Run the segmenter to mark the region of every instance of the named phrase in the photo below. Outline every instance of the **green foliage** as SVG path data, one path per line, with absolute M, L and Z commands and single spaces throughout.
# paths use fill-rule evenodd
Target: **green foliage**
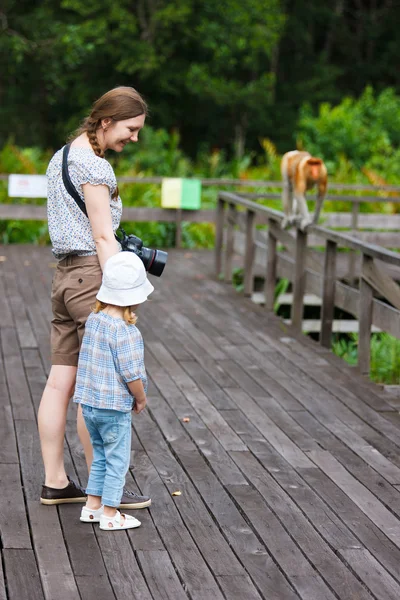
M 10 220 L 6 221 L 0 221 L 0 243 L 3 244 L 16 243 L 21 244 L 25 243 L 42 245 L 46 245 L 50 243 L 48 232 L 47 222 L 33 221 L 15 221 Z
M 391 87 L 376 95 L 371 87 L 367 87 L 358 100 L 348 97 L 335 107 L 327 103 L 321 104 L 316 117 L 308 104 L 301 109 L 298 130 L 298 138 L 300 145 L 315 155 L 322 156 L 327 164 L 329 173 L 338 180 L 349 179 L 353 170 L 370 169 L 384 175 L 388 182 L 398 182 L 400 177 L 400 98 Z
M 400 385 L 400 340 L 384 332 L 372 334 L 371 339 L 371 354 L 370 375 L 371 379 L 377 383 L 389 384 L 396 385 Z M 358 334 L 352 333 L 345 337 L 336 335 L 332 345 L 333 352 L 351 365 L 356 365 L 358 358 Z
M 347 337 L 339 336 L 335 334 L 333 343 L 332 344 L 332 351 L 338 356 L 353 366 L 357 364 L 358 356 L 358 335 L 353 333 L 349 333 Z
M 400 385 L 400 340 L 395 338 L 384 332 L 377 334 L 373 334 L 371 341 L 371 377 L 373 381 L 383 383 Z
M 275 290 L 274 295 L 275 301 L 273 309 L 275 313 L 278 313 L 280 307 L 279 296 L 282 294 L 286 293 L 287 290 L 291 282 L 287 279 L 283 278 L 279 279 L 275 287 Z
M 237 292 L 242 292 L 244 288 L 244 283 L 243 285 L 244 277 L 244 269 L 242 268 L 234 268 L 232 272 L 232 283 Z
M 173 130 L 170 134 L 164 129 L 155 130 L 147 125 L 140 134 L 140 143 L 136 145 L 129 144 L 121 155 L 113 160 L 116 166 L 116 175 L 153 175 L 164 176 L 185 177 L 193 174 L 193 167 L 190 160 L 185 156 L 180 146 L 180 136 L 178 130 Z

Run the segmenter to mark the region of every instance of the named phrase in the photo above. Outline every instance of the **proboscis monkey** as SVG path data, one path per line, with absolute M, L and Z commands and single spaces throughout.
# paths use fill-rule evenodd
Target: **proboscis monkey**
M 281 165 L 281 170 L 283 185 L 282 196 L 282 200 L 285 216 L 282 222 L 282 228 L 297 221 L 300 221 L 300 229 L 304 230 L 310 223 L 317 224 L 324 199 L 326 194 L 327 184 L 327 169 L 322 159 L 311 156 L 308 152 L 295 150 L 285 153 L 282 158 Z M 310 217 L 305 196 L 306 191 L 315 186 L 317 186 L 317 198 L 315 211 L 312 220 Z

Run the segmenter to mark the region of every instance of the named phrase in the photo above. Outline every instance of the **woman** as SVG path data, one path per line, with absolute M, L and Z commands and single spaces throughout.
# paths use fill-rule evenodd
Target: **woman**
M 38 425 L 45 472 L 45 484 L 42 489 L 41 503 L 50 505 L 73 502 L 86 502 L 85 491 L 66 475 L 63 456 L 67 408 L 74 391 L 79 353 L 86 321 L 94 305 L 102 278 L 102 270 L 107 259 L 121 250 L 114 236 L 121 220 L 122 206 L 113 169 L 103 156 L 106 150 L 121 152 L 129 142 L 137 142 L 139 132 L 143 128 L 147 111 L 146 103 L 137 91 L 129 87 L 118 87 L 108 92 L 96 101 L 81 128 L 77 131 L 71 144 L 68 159 L 68 170 L 72 183 L 85 203 L 87 217 L 64 187 L 62 176 L 62 163 L 63 149 L 59 150 L 50 161 L 47 172 L 48 182 L 48 225 L 54 256 L 59 260 L 52 284 L 52 309 L 51 340 L 52 366 L 41 401 L 38 414 Z M 77 420 L 78 434 L 84 449 L 87 464 L 90 469 L 93 454 L 89 436 L 79 407 Z M 143 508 L 151 504 L 150 498 L 125 490 L 119 508 Z

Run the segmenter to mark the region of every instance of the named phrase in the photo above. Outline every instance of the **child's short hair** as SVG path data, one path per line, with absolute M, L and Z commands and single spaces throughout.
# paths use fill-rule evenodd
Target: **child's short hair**
M 124 309 L 123 317 L 126 323 L 131 325 L 136 323 L 137 319 L 136 315 L 132 316 L 132 309 L 131 305 L 126 307 L 120 307 Z M 105 309 L 108 305 L 107 303 L 104 303 L 96 299 L 96 304 L 93 310 L 95 314 Z

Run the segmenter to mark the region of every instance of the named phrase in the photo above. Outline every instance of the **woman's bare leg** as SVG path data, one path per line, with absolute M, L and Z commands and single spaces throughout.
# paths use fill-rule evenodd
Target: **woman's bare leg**
M 61 489 L 68 485 L 64 464 L 64 440 L 68 405 L 74 389 L 77 368 L 63 365 L 53 365 L 51 369 L 41 401 L 38 413 L 38 426 L 45 472 L 45 486 Z
M 77 429 L 78 435 L 84 450 L 86 462 L 89 472 L 93 459 L 93 451 L 88 430 L 87 430 L 85 422 L 82 413 L 82 409 L 81 405 L 78 405 L 77 418 Z

